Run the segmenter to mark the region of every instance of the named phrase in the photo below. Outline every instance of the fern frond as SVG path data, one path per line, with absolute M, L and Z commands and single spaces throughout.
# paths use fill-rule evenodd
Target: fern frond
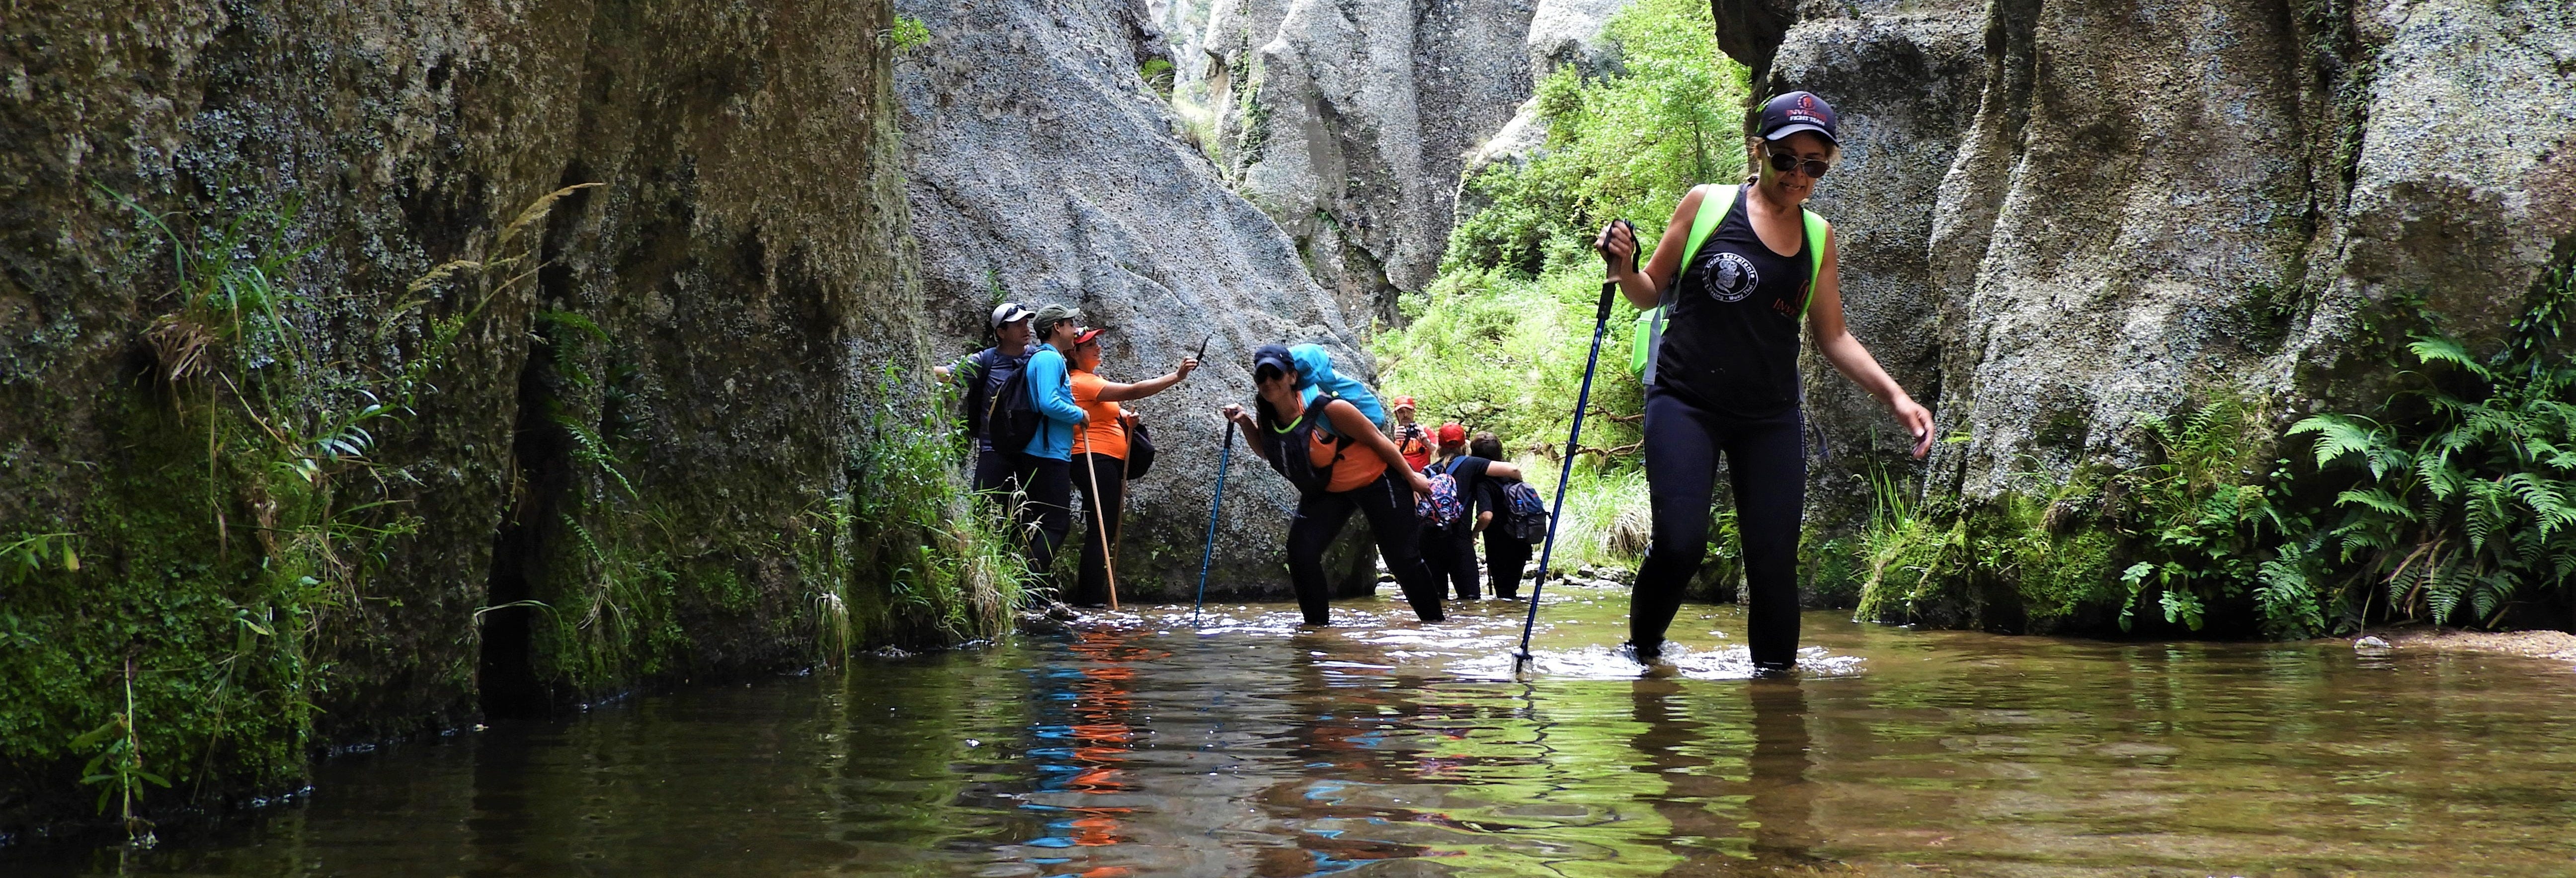
M 2451 617 L 2461 602 L 2474 578 L 2467 573 L 2468 565 L 2455 556 L 2436 564 L 2428 573 L 2424 598 L 2430 611 L 2432 620 L 2441 625 Z
M 2463 501 L 2463 527 L 2469 537 L 2472 552 L 2483 552 L 2489 540 L 2510 525 L 2506 504 L 2510 494 L 2502 480 L 2479 480 L 2468 483 Z
M 2469 602 L 2476 624 L 2480 627 L 2491 627 L 2501 618 L 2503 609 L 2519 586 L 2516 579 L 2502 571 L 2491 571 L 2476 577 L 2469 589 Z
M 2418 520 L 2418 515 L 2397 498 L 2380 488 L 2343 491 L 2337 495 L 2336 503 L 2341 506 L 2356 506 L 2411 522 Z
M 2423 364 L 2447 363 L 2462 369 L 2482 379 L 2492 379 L 2493 373 L 2486 365 L 2477 361 L 2459 341 L 2443 336 L 2415 334 L 2413 342 L 2408 345 L 2408 350 Z
M 2317 467 L 2324 468 L 2348 456 L 2359 455 L 2369 464 L 2374 478 L 2384 476 L 2384 470 L 2375 454 L 2390 450 L 2388 438 L 2380 424 L 2363 417 L 2328 414 L 2308 417 L 2293 425 L 2288 431 L 2288 435 L 2318 434 L 2313 447 Z

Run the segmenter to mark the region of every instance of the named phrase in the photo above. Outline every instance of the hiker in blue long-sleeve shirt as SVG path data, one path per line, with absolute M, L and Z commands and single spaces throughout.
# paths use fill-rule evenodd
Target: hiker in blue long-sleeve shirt
M 1053 303 L 1040 309 L 1032 319 L 1032 328 L 1038 340 L 1024 368 L 1024 380 L 1031 396 L 1031 406 L 1040 416 L 1039 429 L 1024 449 L 1024 469 L 1020 480 L 1028 495 L 1019 515 L 1024 528 L 1034 523 L 1036 532 L 1027 552 L 1031 571 L 1043 578 L 1052 565 L 1055 552 L 1070 531 L 1072 513 L 1071 448 L 1075 431 L 1087 422 L 1087 416 L 1074 399 L 1069 380 L 1069 368 L 1063 352 L 1071 349 L 1079 328 L 1080 312 L 1068 306 Z

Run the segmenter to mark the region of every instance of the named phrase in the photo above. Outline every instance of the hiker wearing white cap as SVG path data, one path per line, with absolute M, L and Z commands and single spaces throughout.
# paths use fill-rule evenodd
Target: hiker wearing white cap
M 1014 302 L 1003 302 L 990 313 L 988 325 L 996 344 L 965 358 L 952 367 L 935 367 L 940 378 L 957 380 L 959 397 L 963 402 L 965 427 L 976 441 L 973 476 L 976 491 L 1006 493 L 1017 489 L 1012 457 L 995 451 L 987 418 L 993 396 L 1024 367 L 1032 337 L 1030 322 L 1033 313 Z

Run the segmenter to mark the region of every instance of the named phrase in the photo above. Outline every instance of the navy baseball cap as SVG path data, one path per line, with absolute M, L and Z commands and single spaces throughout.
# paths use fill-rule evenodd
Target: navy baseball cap
M 1773 141 L 1800 132 L 1815 132 L 1831 143 L 1840 144 L 1836 133 L 1837 119 L 1835 111 L 1824 99 L 1806 91 L 1793 91 L 1770 99 L 1764 106 L 1759 134 L 1764 140 Z
M 1270 344 L 1257 348 L 1253 356 L 1256 378 L 1264 368 L 1276 370 L 1284 374 L 1295 374 L 1297 370 L 1288 349 L 1284 345 Z

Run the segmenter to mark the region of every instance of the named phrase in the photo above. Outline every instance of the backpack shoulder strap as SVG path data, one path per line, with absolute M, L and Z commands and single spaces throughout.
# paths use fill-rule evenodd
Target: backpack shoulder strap
M 1722 202 L 1711 193 L 1705 194 L 1695 214 L 1676 278 L 1691 264 L 1698 250 L 1732 209 L 1741 192 L 1741 186 L 1725 187 Z
M 1805 300 L 1801 307 L 1800 314 L 1803 319 L 1814 298 L 1816 285 L 1820 279 L 1823 266 L 1825 245 L 1831 230 L 1830 223 L 1814 211 L 1802 208 L 1805 242 L 1809 256 L 1810 270 Z
M 1703 243 L 1733 209 L 1741 191 L 1741 186 L 1722 187 L 1724 193 L 1722 202 L 1715 192 L 1721 188 L 1711 185 L 1703 188 L 1703 196 L 1695 212 L 1681 261 L 1672 279 L 1659 294 L 1654 319 L 1650 322 L 1647 360 L 1641 377 L 1645 385 L 1652 386 L 1655 382 L 1663 326 L 1669 317 L 1675 291 Z

